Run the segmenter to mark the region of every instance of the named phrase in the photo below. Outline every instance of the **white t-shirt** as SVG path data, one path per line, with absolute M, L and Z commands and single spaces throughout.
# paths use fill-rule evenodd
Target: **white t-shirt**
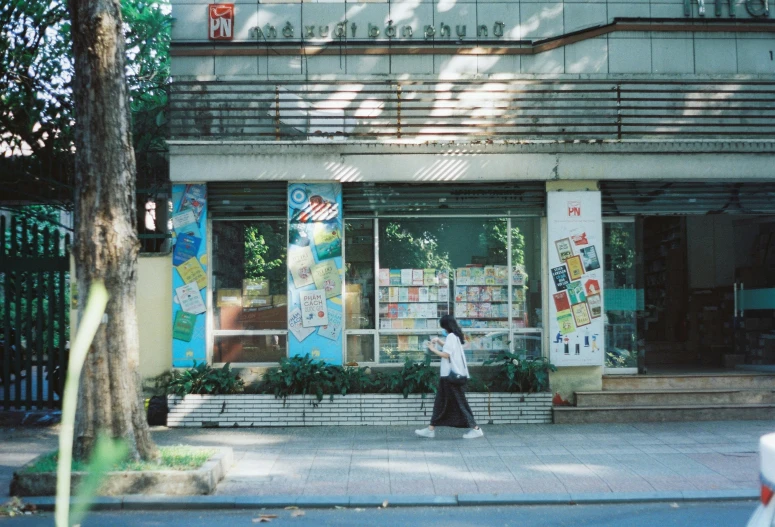
M 451 370 L 461 375 L 469 376 L 464 351 L 461 342 L 455 334 L 451 333 L 447 335 L 442 351 L 449 354 L 450 358 L 441 358 L 440 371 L 440 376 L 443 377 L 449 376 Z

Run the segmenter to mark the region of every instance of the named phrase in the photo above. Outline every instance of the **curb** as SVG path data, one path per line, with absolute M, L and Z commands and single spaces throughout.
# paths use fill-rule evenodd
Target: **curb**
M 334 508 L 341 507 L 352 508 L 381 507 L 385 501 L 389 507 L 407 507 L 541 505 L 614 504 L 673 502 L 731 501 L 742 501 L 759 500 L 760 489 L 731 489 L 704 491 L 673 491 L 606 493 L 501 494 L 462 494 L 455 496 L 364 495 L 350 496 L 236 496 L 220 495 L 178 497 L 139 495 L 116 497 L 98 497 L 93 504 L 92 509 L 102 511 L 117 510 L 148 511 L 193 509 L 200 510 L 247 509 L 266 509 L 292 507 L 307 508 Z M 55 497 L 30 497 L 22 500 L 44 511 L 54 510 Z

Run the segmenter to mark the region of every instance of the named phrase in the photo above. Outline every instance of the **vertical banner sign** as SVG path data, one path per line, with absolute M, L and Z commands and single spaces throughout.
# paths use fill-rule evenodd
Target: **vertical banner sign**
M 207 213 L 207 203 L 206 184 L 191 184 L 189 185 L 173 185 L 172 194 L 173 209 L 171 219 L 173 230 L 173 251 L 172 255 L 173 271 L 172 284 L 173 290 L 172 323 L 173 327 L 172 360 L 172 367 L 191 367 L 194 361 L 201 362 L 206 360 L 206 346 L 205 329 L 206 325 L 207 249 L 206 245 Z
M 579 192 L 549 192 L 547 197 L 548 217 L 548 257 L 550 278 L 548 282 L 551 299 L 549 306 L 550 359 L 556 366 L 600 366 L 604 365 L 605 341 L 602 286 L 603 241 L 600 192 L 583 191 Z
M 232 4 L 208 4 L 209 17 L 208 22 L 208 36 L 210 40 L 233 40 L 235 6 Z
M 331 364 L 342 364 L 342 339 L 343 317 L 342 289 L 343 273 L 342 251 L 343 243 L 342 196 L 340 183 L 303 184 L 293 183 L 288 186 L 288 317 L 288 343 L 290 356 L 309 354 L 312 358 L 324 360 Z

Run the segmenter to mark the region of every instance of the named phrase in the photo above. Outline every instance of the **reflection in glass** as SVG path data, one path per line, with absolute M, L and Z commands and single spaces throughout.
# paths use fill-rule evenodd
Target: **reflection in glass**
M 636 225 L 633 221 L 604 223 L 605 255 L 605 308 L 606 354 L 605 367 L 610 368 L 637 368 L 638 362 L 637 329 L 637 311 L 642 300 L 642 290 L 637 288 L 636 241 Z
M 225 336 L 218 335 L 214 336 L 213 353 L 213 363 L 249 363 L 278 362 L 281 358 L 286 356 L 287 338 L 285 334 L 270 334 L 266 335 L 247 335 Z
M 345 328 L 349 330 L 366 329 L 375 329 L 374 276 L 374 257 L 373 220 L 347 220 L 345 224 L 345 302 L 346 323 Z

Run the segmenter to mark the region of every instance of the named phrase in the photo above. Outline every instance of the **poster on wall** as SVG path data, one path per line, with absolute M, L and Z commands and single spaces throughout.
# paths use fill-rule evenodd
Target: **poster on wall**
M 595 191 L 549 192 L 547 196 L 549 267 L 552 279 L 549 283 L 550 293 L 554 301 L 549 305 L 550 355 L 552 363 L 558 366 L 602 366 L 604 362 L 604 322 L 601 284 L 604 284 L 601 267 L 603 242 L 600 193 Z
M 341 364 L 343 355 L 342 334 L 343 313 L 342 210 L 341 185 L 334 183 L 291 183 L 288 187 L 288 212 L 289 228 L 288 251 L 288 277 L 289 355 L 307 355 L 334 364 Z
M 173 229 L 172 270 L 172 345 L 172 367 L 183 368 L 192 366 L 194 361 L 201 362 L 206 360 L 206 340 L 205 336 L 207 285 L 207 189 L 205 184 L 174 184 L 172 190 L 172 209 L 171 220 Z M 221 302 L 229 301 L 224 298 Z

